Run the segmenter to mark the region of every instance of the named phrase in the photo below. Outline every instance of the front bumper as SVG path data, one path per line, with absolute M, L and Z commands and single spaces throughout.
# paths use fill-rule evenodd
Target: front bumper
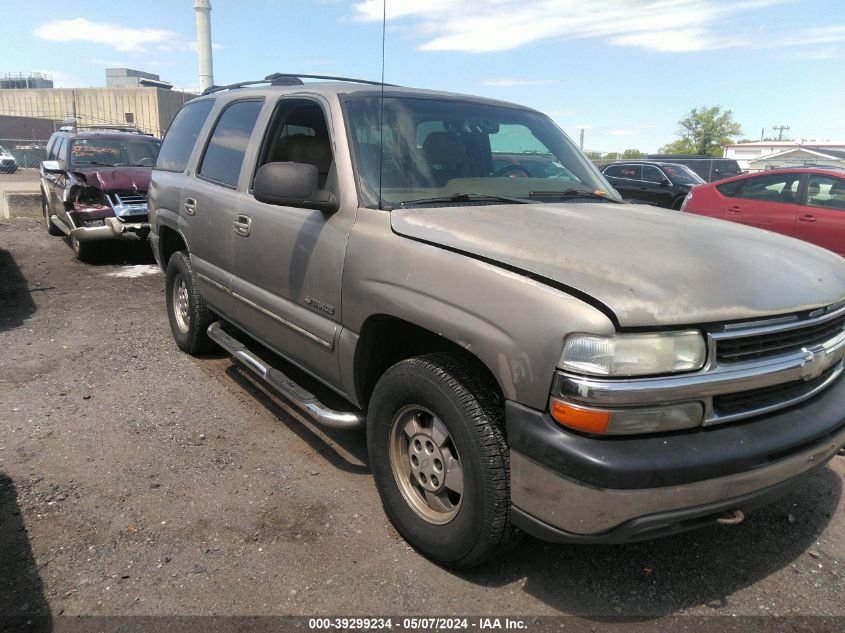
M 127 240 L 144 239 L 149 235 L 150 229 L 149 222 L 125 223 L 114 217 L 108 217 L 104 219 L 104 225 L 95 227 L 82 227 L 71 229 L 69 234 L 71 238 L 75 238 L 80 242 L 120 239 Z
M 726 512 L 749 511 L 775 500 L 811 473 L 825 464 L 845 443 L 845 380 L 840 380 L 823 394 L 788 410 L 733 425 L 702 427 L 685 433 L 595 438 L 566 431 L 546 414 L 509 401 L 506 411 L 508 438 L 511 448 L 511 489 L 514 522 L 528 532 L 547 541 L 613 543 L 634 541 L 680 532 L 714 522 Z

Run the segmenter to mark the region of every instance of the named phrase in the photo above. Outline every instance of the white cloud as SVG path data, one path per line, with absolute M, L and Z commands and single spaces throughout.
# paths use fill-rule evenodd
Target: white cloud
M 423 40 L 417 48 L 429 51 L 494 52 L 507 50 L 549 39 L 601 38 L 610 45 L 636 47 L 659 52 L 688 52 L 724 48 L 780 45 L 791 46 L 845 41 L 845 25 L 833 25 L 779 34 L 742 26 L 739 32 L 736 26 L 751 23 L 747 18 L 740 20 L 736 14 L 796 0 L 611 0 L 600 3 L 578 0 L 389 0 L 387 4 L 387 20 L 414 22 L 416 34 Z M 382 21 L 383 0 L 363 0 L 354 5 L 358 19 Z
M 515 79 L 499 78 L 501 79 L 492 79 L 482 80 L 480 83 L 484 85 L 500 87 L 521 86 L 527 86 L 557 83 L 557 80 L 537 80 Z
M 133 28 L 112 24 L 93 22 L 83 18 L 74 19 L 56 20 L 43 24 L 33 31 L 34 35 L 45 40 L 65 42 L 70 41 L 89 41 L 109 46 L 124 52 L 143 52 L 152 45 L 169 50 L 184 50 L 190 45 L 178 34 L 167 29 Z

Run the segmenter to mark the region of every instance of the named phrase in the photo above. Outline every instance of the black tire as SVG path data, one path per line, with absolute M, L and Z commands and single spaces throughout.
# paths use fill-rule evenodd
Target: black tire
M 48 234 L 52 236 L 58 236 L 63 235 L 63 232 L 50 221 L 50 211 L 46 196 L 42 193 L 42 211 L 45 221 Z
M 193 355 L 207 352 L 212 349 L 213 343 L 207 334 L 207 328 L 214 320 L 214 316 L 207 307 L 198 289 L 189 256 L 184 251 L 178 251 L 171 256 L 166 266 L 166 302 L 169 321 L 174 340 L 182 351 Z M 181 302 L 178 295 L 174 297 L 175 292 L 181 294 Z
M 509 452 L 504 435 L 504 416 L 502 403 L 495 388 L 454 355 L 438 353 L 404 360 L 389 368 L 379 380 L 372 394 L 367 419 L 367 437 L 370 466 L 386 513 L 396 528 L 409 544 L 436 563 L 455 569 L 471 568 L 490 560 L 515 541 L 519 533 L 510 521 L 510 502 Z M 405 461 L 405 454 L 398 448 L 407 441 L 407 455 L 413 463 L 414 437 L 423 438 L 423 450 L 428 450 L 424 436 L 407 433 L 408 423 L 403 422 L 409 414 L 415 428 L 424 429 L 428 415 L 441 422 L 448 432 L 448 440 L 434 448 L 433 460 L 421 453 L 427 468 L 435 468 L 439 457 L 449 463 L 459 462 L 462 482 L 460 495 L 453 491 L 446 470 L 439 483 L 430 472 L 428 480 Z M 441 485 L 438 495 L 445 496 L 445 506 L 438 500 L 434 509 L 424 495 L 422 481 Z M 434 522 L 420 513 L 431 512 Z M 417 407 L 420 412 L 417 417 L 412 413 Z M 393 427 L 405 429 L 397 434 Z M 447 507 L 449 512 L 437 513 Z
M 682 205 L 685 198 L 686 197 L 680 197 L 674 201 L 671 208 L 674 210 L 680 210 Z
M 76 259 L 82 262 L 87 262 L 92 259 L 96 251 L 96 244 L 91 242 L 82 242 L 73 237 L 70 237 L 70 243 Z

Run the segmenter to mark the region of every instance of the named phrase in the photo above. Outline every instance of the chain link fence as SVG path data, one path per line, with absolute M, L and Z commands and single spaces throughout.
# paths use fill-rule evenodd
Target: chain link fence
M 47 139 L 42 140 L 24 139 L 0 139 L 0 146 L 13 156 L 17 164 L 17 168 L 37 168 L 44 159 L 46 154 L 46 149 Z

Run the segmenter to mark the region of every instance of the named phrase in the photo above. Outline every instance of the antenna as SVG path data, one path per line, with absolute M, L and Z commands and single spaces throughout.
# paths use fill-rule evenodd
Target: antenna
M 386 4 L 387 0 L 383 0 L 383 15 L 382 48 L 380 109 L 379 128 L 379 209 L 383 209 L 382 187 L 383 171 L 383 155 L 384 133 L 384 90 L 385 68 L 385 52 L 386 30 Z

